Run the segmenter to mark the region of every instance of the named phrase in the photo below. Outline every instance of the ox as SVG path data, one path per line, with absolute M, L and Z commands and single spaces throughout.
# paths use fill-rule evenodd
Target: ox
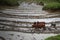
M 37 29 L 41 28 L 39 29 L 43 28 L 43 30 L 46 30 L 45 26 L 45 22 L 34 22 L 32 26 L 33 28 Z

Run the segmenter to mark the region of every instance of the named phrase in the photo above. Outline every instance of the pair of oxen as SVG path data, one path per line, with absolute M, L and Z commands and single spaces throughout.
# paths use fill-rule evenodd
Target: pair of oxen
M 36 29 L 39 29 L 43 28 L 43 30 L 46 30 L 45 24 L 47 23 L 44 22 L 34 22 L 32 26 L 32 27 Z M 56 24 L 55 23 L 51 23 L 51 28 L 52 26 L 56 29 L 57 29 L 56 26 Z

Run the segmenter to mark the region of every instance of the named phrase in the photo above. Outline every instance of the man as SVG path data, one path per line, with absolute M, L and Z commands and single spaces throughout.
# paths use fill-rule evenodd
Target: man
M 55 23 L 51 23 L 51 27 L 56 28 L 54 29 L 58 29 L 56 27 L 56 24 Z

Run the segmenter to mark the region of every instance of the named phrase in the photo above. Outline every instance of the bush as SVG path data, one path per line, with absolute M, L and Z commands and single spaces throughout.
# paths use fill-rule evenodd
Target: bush
M 0 0 L 0 5 L 5 5 L 12 6 L 19 5 L 18 2 L 18 0 Z
M 54 2 L 53 3 L 49 3 L 43 7 L 43 10 L 60 10 L 60 3 Z
M 54 36 L 44 39 L 47 40 L 60 40 L 60 35 L 56 35 L 58 36 Z

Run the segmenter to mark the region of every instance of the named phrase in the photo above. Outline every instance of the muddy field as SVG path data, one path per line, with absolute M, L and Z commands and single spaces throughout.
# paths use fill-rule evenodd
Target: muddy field
M 1 12 L 0 12 L 0 30 L 1 31 L 0 34 L 2 34 L 2 35 L 0 35 L 0 36 L 3 36 L 3 37 L 8 36 L 6 37 L 7 40 L 44 40 L 45 39 L 45 35 L 46 37 L 52 36 L 57 34 L 48 34 L 48 33 L 60 33 L 60 14 L 57 12 L 56 13 L 50 13 L 42 10 L 42 8 L 43 6 L 37 5 L 34 3 L 29 4 L 24 2 L 20 4 L 21 5 L 15 8 L 10 8 L 8 9 L 7 7 L 6 9 L 3 10 L 1 10 Z M 45 31 L 42 31 L 42 29 L 39 30 L 39 31 L 35 31 L 35 30 L 33 30 L 34 28 L 32 28 L 32 25 L 35 22 L 39 21 L 39 22 L 45 22 L 46 23 L 45 26 L 46 26 L 46 30 Z M 48 30 L 49 27 L 51 26 L 51 23 L 55 23 L 57 28 L 57 30 L 53 28 L 50 28 L 51 29 L 51 31 Z M 31 34 L 31 33 L 39 33 L 39 34 Z M 20 39 L 20 35 L 22 36 L 21 39 Z M 10 34 L 15 36 L 10 36 Z M 9 32 L 6 32 L 6 31 L 9 31 Z M 15 31 L 15 32 L 12 32 L 12 31 Z M 40 33 L 43 33 L 43 34 L 40 34 Z M 47 34 L 44 34 L 44 33 L 47 33 Z M 23 36 L 23 33 L 25 36 Z M 38 38 L 36 38 L 37 36 Z M 49 35 L 49 36 L 46 35 Z M 32 35 L 34 35 L 32 36 Z M 28 37 L 28 36 L 30 36 Z M 13 37 L 11 38 L 11 37 Z M 5 33 L 5 34 L 4 33 Z M 11 34 L 12 33 L 12 34 Z M 4 34 L 4 35 L 3 35 Z M 22 35 L 21 34 L 22 34 Z M 35 36 L 34 36 L 35 35 Z M 41 38 L 40 38 L 41 37 Z M 43 38 L 44 37 L 44 38 Z

